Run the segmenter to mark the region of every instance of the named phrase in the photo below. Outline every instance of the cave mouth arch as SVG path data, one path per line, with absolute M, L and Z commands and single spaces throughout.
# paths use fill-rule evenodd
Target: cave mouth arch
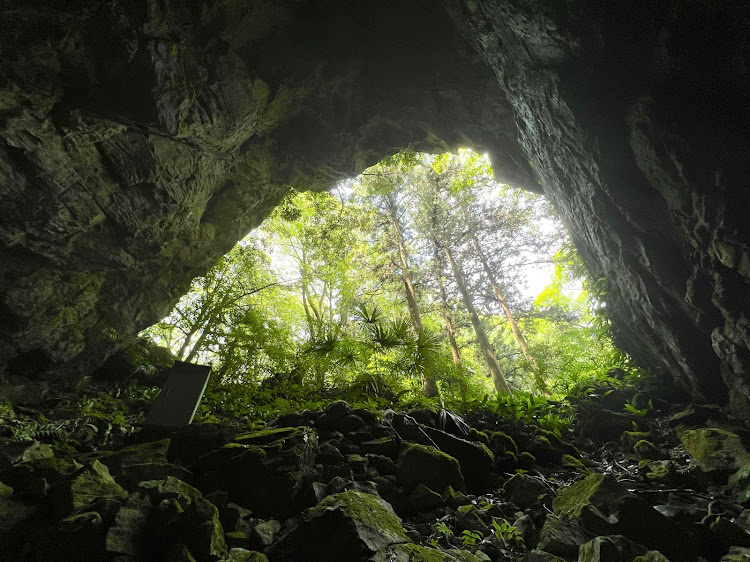
M 606 4 L 542 2 L 531 8 L 511 2 L 445 0 L 439 8 L 426 0 L 361 5 L 342 1 L 208 3 L 202 9 L 145 1 L 87 5 L 76 2 L 2 12 L 7 49 L 0 61 L 0 197 L 0 335 L 0 373 L 16 358 L 44 354 L 52 371 L 81 376 L 97 364 L 125 337 L 163 316 L 188 285 L 272 209 L 288 187 L 322 189 L 407 146 L 429 151 L 468 145 L 488 154 L 509 185 L 545 192 L 565 220 L 587 265 L 610 282 L 609 304 L 619 344 L 642 365 L 665 372 L 696 398 L 730 405 L 734 412 L 750 419 L 750 339 L 747 334 L 750 245 L 746 227 L 750 165 L 750 78 L 746 35 L 750 6 L 744 2 Z
M 434 355 L 448 362 L 434 373 L 445 383 L 455 384 L 459 373 L 488 373 L 484 353 L 490 353 L 513 389 L 548 393 L 552 383 L 561 395 L 587 373 L 603 373 L 627 363 L 616 358 L 603 324 L 595 324 L 595 300 L 579 301 L 581 268 L 562 225 L 544 197 L 497 182 L 488 156 L 463 148 L 451 154 L 429 154 L 404 151 L 323 192 L 291 192 L 259 227 L 243 238 L 183 295 L 169 315 L 140 334 L 170 349 L 180 361 L 212 363 L 220 380 L 258 384 L 268 377 L 281 380 L 293 373 L 315 389 L 340 387 L 343 380 L 360 378 L 368 365 L 361 352 L 380 340 L 371 341 L 369 314 L 379 318 L 385 331 L 397 326 L 401 318 L 410 318 L 411 329 L 435 343 Z M 399 364 L 410 360 L 405 355 L 393 364 L 405 379 L 414 379 Z M 476 314 L 479 328 L 468 321 Z M 577 344 L 565 346 L 566 337 Z M 450 268 L 443 251 L 450 255 Z

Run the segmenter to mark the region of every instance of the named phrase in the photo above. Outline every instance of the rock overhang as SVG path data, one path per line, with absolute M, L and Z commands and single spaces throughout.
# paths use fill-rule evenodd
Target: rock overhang
M 138 2 L 26 4 L 23 10 L 4 9 L 3 32 L 9 38 L 0 67 L 5 78 L 0 97 L 0 228 L 1 362 L 7 375 L 90 371 L 118 342 L 163 316 L 190 283 L 268 213 L 289 188 L 322 189 L 401 149 L 444 150 L 467 145 L 489 153 L 501 178 L 514 186 L 544 191 L 561 214 L 590 270 L 607 280 L 616 340 L 644 366 L 667 371 L 692 394 L 747 410 L 750 343 L 747 333 L 748 236 L 742 217 L 747 204 L 748 150 L 748 55 L 741 31 L 748 21 L 748 7 L 739 2 L 615 5 L 545 1 L 533 6 L 511 2 L 445 0 L 444 10 L 427 1 L 356 4 L 345 2 L 205 2 L 199 7 L 143 0 Z

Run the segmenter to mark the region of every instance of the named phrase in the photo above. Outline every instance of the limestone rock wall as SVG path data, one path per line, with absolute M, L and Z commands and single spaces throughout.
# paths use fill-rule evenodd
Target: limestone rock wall
M 322 189 L 407 145 L 432 151 L 466 145 L 490 152 L 499 177 L 518 187 L 545 191 L 567 222 L 590 269 L 608 280 L 608 301 L 620 345 L 646 367 L 667 369 L 680 385 L 708 399 L 731 403 L 741 413 L 750 405 L 748 313 L 750 174 L 748 58 L 749 5 L 743 1 L 559 0 L 444 0 L 444 9 L 426 0 L 364 2 L 284 0 L 209 0 L 199 3 L 161 0 L 0 2 L 0 373 L 85 373 L 126 337 L 162 317 L 191 282 L 265 216 L 290 187 Z
M 747 221 L 750 204 L 750 141 L 748 4 L 730 1 L 542 2 L 448 1 L 449 9 L 495 73 L 514 110 L 520 141 L 548 194 L 572 230 L 576 244 L 591 270 L 608 280 L 608 302 L 618 343 L 646 367 L 667 369 L 681 386 L 712 401 L 731 402 L 737 412 L 748 418 L 750 367 L 748 324 L 750 261 Z

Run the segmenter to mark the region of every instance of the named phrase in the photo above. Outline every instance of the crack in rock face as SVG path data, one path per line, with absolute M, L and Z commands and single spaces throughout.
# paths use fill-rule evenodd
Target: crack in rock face
M 467 146 L 489 154 L 499 179 L 521 188 L 544 192 L 560 212 L 593 276 L 607 278 L 609 308 L 618 344 L 645 367 L 670 373 L 676 383 L 698 397 L 726 404 L 748 420 L 748 405 L 750 235 L 747 228 L 750 127 L 747 30 L 750 6 L 742 2 L 610 3 L 498 0 L 445 0 L 442 9 L 429 1 L 360 3 L 333 1 L 207 1 L 193 7 L 158 0 L 73 2 L 51 7 L 40 0 L 0 9 L 3 44 L 0 91 L 0 375 L 86 374 L 131 335 L 164 316 L 188 286 L 239 239 L 259 223 L 291 188 L 323 190 L 407 146 L 428 152 Z

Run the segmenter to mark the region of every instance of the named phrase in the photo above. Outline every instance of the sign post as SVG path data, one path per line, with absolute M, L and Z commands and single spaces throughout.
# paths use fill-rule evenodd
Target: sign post
M 176 361 L 169 372 L 168 377 L 154 403 L 146 419 L 146 425 L 170 428 L 179 428 L 191 423 L 206 388 L 212 367 Z

